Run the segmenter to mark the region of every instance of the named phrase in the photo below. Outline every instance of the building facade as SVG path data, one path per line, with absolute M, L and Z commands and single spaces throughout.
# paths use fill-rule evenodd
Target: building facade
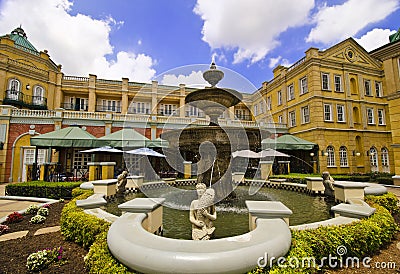
M 304 155 L 306 161 L 318 163 L 319 170 L 327 170 L 333 173 L 367 172 L 376 171 L 400 174 L 394 166 L 400 166 L 400 134 L 397 104 L 400 98 L 397 93 L 400 89 L 399 78 L 399 43 L 391 42 L 388 47 L 369 53 L 350 38 L 324 51 L 312 48 L 306 51 L 306 56 L 289 68 L 279 66 L 274 69 L 274 77 L 271 81 L 265 82 L 259 90 L 252 94 L 243 94 L 243 102 L 229 109 L 220 119 L 220 124 L 227 126 L 243 125 L 247 127 L 256 127 L 269 130 L 274 136 L 289 133 L 318 144 L 318 152 L 311 155 Z M 22 28 L 17 28 L 10 33 L 0 37 L 0 144 L 0 182 L 14 182 L 26 180 L 26 166 L 37 158 L 38 163 L 59 161 L 60 151 L 40 149 L 37 156 L 34 148 L 30 144 L 30 137 L 74 125 L 79 126 L 98 138 L 127 127 L 133 128 L 151 140 L 158 138 L 163 131 L 185 127 L 190 124 L 207 125 L 209 119 L 199 109 L 185 104 L 185 96 L 194 90 L 183 85 L 175 86 L 164 86 L 155 81 L 151 83 L 137 83 L 125 78 L 118 80 L 99 79 L 96 75 L 82 76 L 65 76 L 61 66 L 54 63 L 46 50 L 39 51 L 31 44 Z M 74 148 L 66 164 L 79 163 L 84 166 L 90 159 L 79 152 L 80 148 Z

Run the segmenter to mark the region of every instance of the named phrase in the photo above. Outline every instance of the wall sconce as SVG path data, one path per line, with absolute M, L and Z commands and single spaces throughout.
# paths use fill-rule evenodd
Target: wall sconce
M 328 152 L 326 152 L 323 150 L 321 150 L 321 156 L 328 156 Z
M 310 154 L 311 158 L 312 157 L 315 155 L 312 151 Z
M 367 156 L 373 156 L 376 154 L 374 152 L 370 152 L 369 149 L 367 152 Z
M 356 151 L 355 149 L 353 152 L 353 156 L 355 156 L 359 157 L 361 154 L 361 153 Z
M 26 86 L 26 89 L 29 90 L 30 88 L 29 82 Z

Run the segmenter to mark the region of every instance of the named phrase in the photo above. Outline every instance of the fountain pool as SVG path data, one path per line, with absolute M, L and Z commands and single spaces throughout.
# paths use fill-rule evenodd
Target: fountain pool
M 261 188 L 255 195 L 249 195 L 249 186 L 238 186 L 235 190 L 237 197 L 233 200 L 220 202 L 216 204 L 217 214 L 217 219 L 214 223 L 216 229 L 214 234 L 214 238 L 221 238 L 243 234 L 249 231 L 248 227 L 249 221 L 248 212 L 245 205 L 245 200 L 257 200 L 280 201 L 293 211 L 293 215 L 290 218 L 290 225 L 297 225 L 325 220 L 330 218 L 330 208 L 333 204 L 327 203 L 323 198 L 286 190 L 267 188 Z M 189 207 L 190 201 L 196 198 L 195 186 L 178 187 L 183 190 L 189 190 L 182 192 L 165 192 L 165 189 L 153 189 L 151 197 L 162 197 L 175 202 L 168 204 L 163 207 L 163 226 L 164 230 L 163 235 L 165 237 L 179 239 L 191 239 L 191 223 L 188 222 L 189 216 Z M 117 198 L 113 201 L 108 203 L 104 209 L 112 214 L 120 216 L 121 212 L 117 205 L 138 197 L 147 197 L 141 193 L 130 193 L 123 197 Z M 171 195 L 179 196 L 171 199 Z M 183 203 L 179 203 L 175 201 L 180 201 Z

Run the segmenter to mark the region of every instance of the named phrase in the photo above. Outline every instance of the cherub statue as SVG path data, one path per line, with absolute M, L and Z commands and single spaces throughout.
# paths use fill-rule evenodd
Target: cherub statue
M 205 183 L 197 183 L 196 187 L 198 198 L 197 200 L 193 200 L 190 206 L 190 221 L 192 224 L 192 240 L 209 240 L 215 229 L 213 225 L 212 221 L 216 220 L 216 214 L 214 202 L 215 192 L 212 188 L 207 189 Z
M 117 195 L 123 195 L 125 191 L 125 187 L 127 183 L 127 179 L 128 173 L 125 169 L 119 176 L 118 174 L 117 181 L 117 186 L 116 184 L 117 190 L 116 189 Z
M 333 183 L 334 185 L 334 179 L 330 176 L 329 172 L 325 171 L 322 175 L 323 180 L 323 184 L 325 188 L 324 195 L 327 197 L 334 197 L 334 188 Z

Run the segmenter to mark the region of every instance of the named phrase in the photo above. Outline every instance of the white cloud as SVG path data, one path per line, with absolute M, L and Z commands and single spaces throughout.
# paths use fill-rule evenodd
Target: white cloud
M 180 84 L 184 84 L 188 87 L 199 88 L 205 88 L 203 87 L 210 85 L 204 80 L 203 76 L 203 72 L 201 71 L 193 71 L 188 75 L 179 74 L 178 76 L 174 74 L 165 74 L 161 80 L 161 84 L 166 85 L 177 86 Z
M 383 1 L 379 0 L 349 0 L 341 5 L 329 6 L 324 6 L 315 14 L 314 19 L 316 26 L 312 28 L 306 40 L 308 42 L 320 42 L 326 44 L 331 44 L 346 39 L 355 35 L 369 24 L 378 22 L 384 19 L 399 8 L 399 0 L 387 0 Z
M 260 61 L 273 49 L 279 45 L 278 36 L 289 28 L 304 25 L 307 21 L 308 14 L 314 6 L 314 0 L 297 0 L 295 4 L 292 0 L 253 0 L 243 1 L 221 0 L 198 0 L 193 12 L 201 17 L 204 22 L 202 31 L 203 37 L 202 39 L 209 44 L 211 48 L 222 48 L 230 50 L 235 50 L 233 63 L 239 63 L 249 59 L 251 63 Z
M 363 46 L 365 50 L 370 51 L 386 44 L 389 43 L 389 36 L 397 31 L 394 30 L 384 29 L 374 29 L 368 32 L 359 39 L 354 39 L 362 46 Z
M 270 68 L 275 68 L 278 64 L 287 67 L 289 67 L 293 64 L 291 63 L 290 63 L 288 59 L 283 58 L 280 56 L 279 56 L 275 58 L 270 58 L 269 67 Z
M 106 56 L 110 57 L 114 52 L 110 40 L 110 33 L 113 28 L 117 29 L 121 27 L 124 22 L 118 22 L 110 16 L 100 20 L 82 14 L 72 15 L 68 13 L 73 3 L 68 0 L 38 0 L 34 1 L 18 0 L 2 0 L 0 8 L 0 33 L 4 34 L 8 33 L 21 24 L 27 35 L 30 42 L 39 50 L 48 49 L 51 58 L 54 62 L 62 64 L 64 74 L 81 76 L 95 73 L 99 78 L 118 79 L 127 76 L 130 80 L 148 82 L 155 75 L 154 62 L 150 56 L 125 52 L 115 52 L 116 60 L 107 60 Z

